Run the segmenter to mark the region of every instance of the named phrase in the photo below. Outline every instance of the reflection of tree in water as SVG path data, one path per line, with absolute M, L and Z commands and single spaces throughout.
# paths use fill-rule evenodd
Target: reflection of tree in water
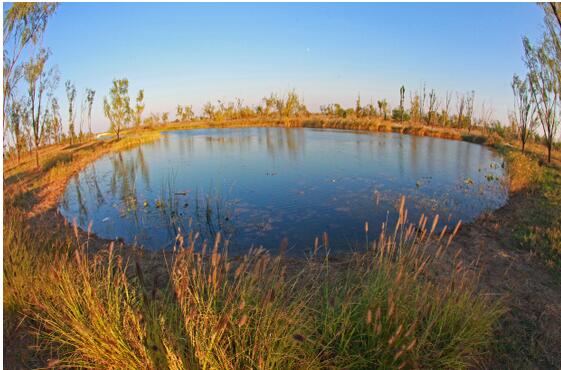
M 139 170 L 140 168 L 142 178 L 146 188 L 149 189 L 150 187 L 150 180 L 149 169 L 145 159 L 143 150 L 139 147 L 137 150 L 137 159 Z
M 193 137 L 191 136 L 186 136 L 184 137 L 180 137 L 177 141 L 180 157 L 184 158 L 187 154 L 191 155 L 194 151 L 194 146 Z
M 105 199 L 99 185 L 98 180 L 95 164 L 92 164 L 86 171 L 86 173 L 89 169 L 89 173 L 87 177 L 86 182 L 90 194 L 95 194 L 97 207 L 105 203 Z
M 85 205 L 80 182 L 79 177 L 80 176 L 75 176 L 74 179 L 74 183 L 76 195 L 76 199 L 78 206 L 79 223 L 81 224 L 85 224 L 88 215 L 87 208 Z
M 297 159 L 298 156 L 303 153 L 305 146 L 305 131 L 299 128 L 265 128 L 265 133 L 264 138 L 260 135 L 258 137 L 260 141 L 264 140 L 268 153 L 272 158 L 276 158 L 281 153 L 286 152 L 292 160 Z
M 205 136 L 204 140 L 206 148 L 205 149 L 210 152 L 217 150 L 221 153 L 225 151 L 229 151 L 233 149 L 237 149 L 241 152 L 249 150 L 253 139 L 253 137 L 249 135 L 233 135 L 231 136 Z
M 139 171 L 145 185 L 148 189 L 150 180 L 148 167 L 142 150 L 140 147 L 136 149 L 135 153 L 131 152 L 126 157 L 120 152 L 112 156 L 110 160 L 113 168 L 110 185 L 110 190 L 113 196 L 117 197 L 123 202 L 125 209 L 125 213 L 132 213 L 137 223 L 138 221 L 138 207 L 136 183 L 137 172 Z

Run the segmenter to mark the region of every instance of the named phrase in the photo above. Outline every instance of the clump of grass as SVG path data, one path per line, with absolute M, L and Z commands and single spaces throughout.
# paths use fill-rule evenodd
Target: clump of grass
M 434 219 L 430 230 L 425 229 L 426 218 L 422 217 L 419 225 L 408 224 L 402 201 L 402 210 L 395 230 L 389 234 L 383 229 L 382 234 L 366 253 L 355 254 L 348 265 L 342 271 L 332 270 L 331 277 L 324 278 L 318 327 L 321 353 L 330 368 L 468 368 L 480 361 L 492 342 L 495 324 L 501 313 L 500 307 L 476 292 L 475 276 L 458 260 L 453 260 L 449 268 L 449 273 L 437 278 L 431 270 L 443 262 L 442 257 L 457 229 L 448 237 L 433 235 L 438 219 Z
M 100 256 L 89 260 L 84 252 L 76 251 L 73 257 L 60 259 L 39 284 L 34 297 L 35 316 L 44 343 L 57 349 L 60 365 L 75 367 L 98 368 L 149 368 L 152 362 L 147 344 L 146 326 L 143 321 L 139 291 L 126 276 L 127 268 L 119 257 L 114 256 L 112 244 L 105 259 Z
M 7 202 L 4 214 L 4 231 L 3 235 L 4 249 L 3 263 L 4 325 L 4 339 L 9 338 L 16 328 L 22 324 L 29 312 L 29 304 L 35 284 L 35 279 L 39 278 L 47 271 L 44 266 L 48 266 L 55 256 L 67 252 L 65 240 L 52 239 L 43 233 L 38 233 L 25 223 L 25 214 Z M 46 244 L 37 243 L 39 238 Z M 43 248 L 47 244 L 50 248 Z
M 328 238 L 324 236 L 322 245 L 316 242 L 313 255 L 306 260 L 289 260 L 284 255 L 285 241 L 279 255 L 273 256 L 261 248 L 254 248 L 241 258 L 228 257 L 228 241 L 223 242 L 219 232 L 212 246 L 200 240 L 197 234 L 178 235 L 169 281 L 170 290 L 149 288 L 138 264 L 134 275 L 130 272 L 125 261 L 116 254 L 112 245 L 105 254 L 88 257 L 85 251 L 79 249 L 71 256 L 63 255 L 37 284 L 33 297 L 34 314 L 40 334 L 52 351 L 56 351 L 60 366 L 121 368 L 222 369 L 253 368 L 267 369 L 334 368 L 468 368 L 482 360 L 492 340 L 493 328 L 501 312 L 500 307 L 475 290 L 476 282 L 474 274 L 456 258 L 446 264 L 447 249 L 459 226 L 450 234 L 435 234 L 438 218 L 430 222 L 423 216 L 416 225 L 409 223 L 402 199 L 399 221 L 391 233 L 384 224 L 380 239 L 367 245 L 366 250 L 334 261 L 329 257 Z
M 52 168 L 58 166 L 58 165 L 68 163 L 72 161 L 72 154 L 63 152 L 64 153 L 60 153 L 48 158 L 43 162 L 42 167 L 43 171 L 48 171 Z
M 286 276 L 286 269 L 281 256 L 271 257 L 263 248 L 253 249 L 236 264 L 228 259 L 227 246 L 220 248 L 220 234 L 218 234 L 211 252 L 207 254 L 207 247 L 205 243 L 197 250 L 194 237 L 187 247 L 181 247 L 173 268 L 173 282 L 179 306 L 183 315 L 184 332 L 201 368 L 222 369 L 240 369 L 245 368 L 278 369 L 318 368 L 319 364 L 311 343 L 293 339 L 307 336 L 311 331 L 308 308 L 314 296 L 313 291 L 303 291 L 299 283 L 303 272 L 290 278 Z
M 523 189 L 530 188 L 541 180 L 543 172 L 537 161 L 533 159 L 521 152 L 515 151 L 507 151 L 505 154 L 506 160 L 508 164 L 509 183 L 509 188 L 512 193 Z

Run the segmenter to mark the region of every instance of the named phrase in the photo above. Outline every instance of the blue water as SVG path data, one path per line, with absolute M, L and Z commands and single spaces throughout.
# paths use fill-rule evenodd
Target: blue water
M 439 213 L 442 223 L 454 224 L 459 220 L 469 222 L 485 211 L 496 209 L 506 202 L 507 190 L 504 184 L 503 158 L 485 146 L 464 142 L 387 133 L 295 128 L 243 128 L 239 129 L 212 129 L 169 132 L 157 141 L 126 151 L 110 154 L 98 160 L 70 180 L 60 205 L 60 212 L 71 221 L 75 220 L 85 230 L 92 221 L 92 231 L 99 236 L 108 239 L 118 238 L 152 249 L 169 248 L 178 230 L 199 232 L 202 239 L 211 239 L 219 231 L 230 240 L 230 252 L 241 253 L 253 245 L 261 245 L 275 251 L 284 237 L 288 238 L 290 253 L 299 254 L 313 245 L 315 237 L 327 232 L 332 250 L 343 251 L 365 242 L 364 223 L 369 221 L 369 238 L 375 238 L 383 221 L 394 221 L 401 194 L 405 195 L 410 219 L 417 220 L 422 213 L 431 216 Z

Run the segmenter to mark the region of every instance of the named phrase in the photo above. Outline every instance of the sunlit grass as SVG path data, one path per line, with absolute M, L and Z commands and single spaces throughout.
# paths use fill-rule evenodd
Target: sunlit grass
M 494 325 L 503 310 L 475 289 L 476 277 L 467 267 L 455 260 L 446 261 L 444 256 L 453 234 L 434 234 L 437 220 L 421 219 L 417 226 L 407 222 L 406 211 L 402 206 L 400 221 L 392 232 L 386 231 L 377 241 L 364 246 L 365 251 L 336 262 L 329 257 L 327 236 L 315 245 L 314 253 L 308 260 L 290 261 L 281 254 L 274 256 L 262 249 L 253 249 L 241 258 L 229 259 L 227 242 L 223 243 L 219 234 L 212 245 L 199 241 L 197 235 L 178 235 L 169 282 L 155 287 L 146 281 L 140 265 L 134 268 L 112 246 L 106 251 L 89 257 L 83 246 L 75 246 L 71 252 L 57 255 L 41 275 L 27 281 L 31 295 L 22 301 L 33 319 L 44 349 L 52 353 L 56 366 L 119 368 L 229 369 L 238 368 L 282 369 L 321 368 L 467 368 L 482 360 L 492 341 Z M 437 275 L 432 271 L 440 264 L 447 266 L 445 276 Z

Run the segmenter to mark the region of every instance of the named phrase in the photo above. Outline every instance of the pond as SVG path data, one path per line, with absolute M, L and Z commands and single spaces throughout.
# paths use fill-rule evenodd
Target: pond
M 503 159 L 490 148 L 465 142 L 387 133 L 298 128 L 232 128 L 167 132 L 157 141 L 129 150 L 107 155 L 93 163 L 71 179 L 58 208 L 67 219 L 85 229 L 92 223 L 92 231 L 101 238 L 117 239 L 152 249 L 170 248 L 178 230 L 199 232 L 201 238 L 211 240 L 218 231 L 230 241 L 230 253 L 241 253 L 253 246 L 261 245 L 275 252 L 283 238 L 288 238 L 289 253 L 300 254 L 313 245 L 315 237 L 328 233 L 331 250 L 342 251 L 365 243 L 365 222 L 369 222 L 369 238 L 378 236 L 382 222 L 395 222 L 401 194 L 405 196 L 409 219 L 417 220 L 423 213 L 430 217 L 439 213 L 442 225 L 471 221 L 483 212 L 498 208 L 506 202 L 507 192 Z

